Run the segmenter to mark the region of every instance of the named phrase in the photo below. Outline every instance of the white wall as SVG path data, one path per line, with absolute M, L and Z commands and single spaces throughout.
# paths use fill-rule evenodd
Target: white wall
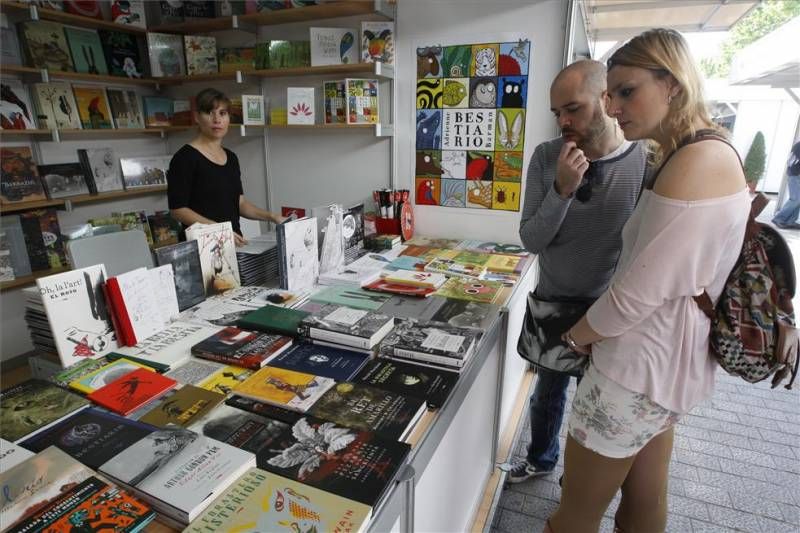
M 421 42 L 434 44 L 440 41 L 477 42 L 476 37 L 484 38 L 511 32 L 524 34 L 531 40 L 532 46 L 525 132 L 525 147 L 522 195 L 524 199 L 524 178 L 530 157 L 537 144 L 555 136 L 555 126 L 549 107 L 549 84 L 562 65 L 566 3 L 560 0 L 496 0 L 489 2 L 482 0 L 409 0 L 398 3 L 396 51 L 398 58 L 396 89 L 398 93 L 398 123 L 395 128 L 397 145 L 398 169 L 397 187 L 413 190 L 415 138 L 414 107 L 416 65 L 414 43 Z M 508 212 L 415 205 L 416 232 L 425 235 L 483 239 L 518 243 L 519 212 Z

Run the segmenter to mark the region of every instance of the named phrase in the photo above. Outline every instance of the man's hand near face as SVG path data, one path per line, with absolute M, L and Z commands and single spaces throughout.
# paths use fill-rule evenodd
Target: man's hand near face
M 566 199 L 573 195 L 580 185 L 584 175 L 589 166 L 589 162 L 581 149 L 577 148 L 576 143 L 572 141 L 565 141 L 559 154 L 557 162 L 555 186 L 556 191 L 562 198 Z

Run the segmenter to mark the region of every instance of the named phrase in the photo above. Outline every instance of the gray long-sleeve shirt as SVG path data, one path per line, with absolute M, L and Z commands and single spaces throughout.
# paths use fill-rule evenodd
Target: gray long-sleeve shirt
M 536 292 L 542 298 L 571 297 L 597 298 L 605 290 L 610 281 L 622 246 L 621 231 L 634 209 L 647 167 L 647 153 L 642 143 L 633 143 L 622 154 L 596 162 L 597 167 L 590 200 L 584 204 L 574 198 L 562 199 L 554 189 L 557 160 L 564 140 L 560 138 L 541 143 L 535 150 L 528 169 L 525 198 L 519 232 L 523 244 L 531 253 L 538 254 L 539 278 Z

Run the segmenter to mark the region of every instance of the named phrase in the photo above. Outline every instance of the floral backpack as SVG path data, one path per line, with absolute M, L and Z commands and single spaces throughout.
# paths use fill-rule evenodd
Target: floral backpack
M 700 308 L 711 320 L 709 346 L 711 354 L 728 373 L 739 376 L 751 383 L 759 382 L 773 375 L 772 388 L 777 387 L 787 376 L 791 375 L 786 388 L 791 388 L 798 371 L 800 344 L 800 331 L 796 328 L 792 302 L 796 285 L 794 261 L 789 247 L 779 232 L 770 226 L 756 221 L 757 217 L 768 203 L 767 198 L 759 192 L 752 201 L 741 253 L 724 286 L 716 306 L 706 292 L 694 298 Z M 706 139 L 716 139 L 731 145 L 723 136 L 711 130 L 701 130 L 684 142 L 679 147 Z

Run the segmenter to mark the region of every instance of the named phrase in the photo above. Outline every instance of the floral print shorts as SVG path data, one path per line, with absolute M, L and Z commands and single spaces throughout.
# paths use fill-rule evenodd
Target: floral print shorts
M 681 415 L 652 402 L 646 395 L 630 391 L 601 374 L 594 365 L 590 365 L 576 391 L 568 424 L 570 435 L 583 446 L 601 455 L 612 458 L 621 458 L 633 456 L 642 449 L 650 439 L 673 426 L 677 423 Z

